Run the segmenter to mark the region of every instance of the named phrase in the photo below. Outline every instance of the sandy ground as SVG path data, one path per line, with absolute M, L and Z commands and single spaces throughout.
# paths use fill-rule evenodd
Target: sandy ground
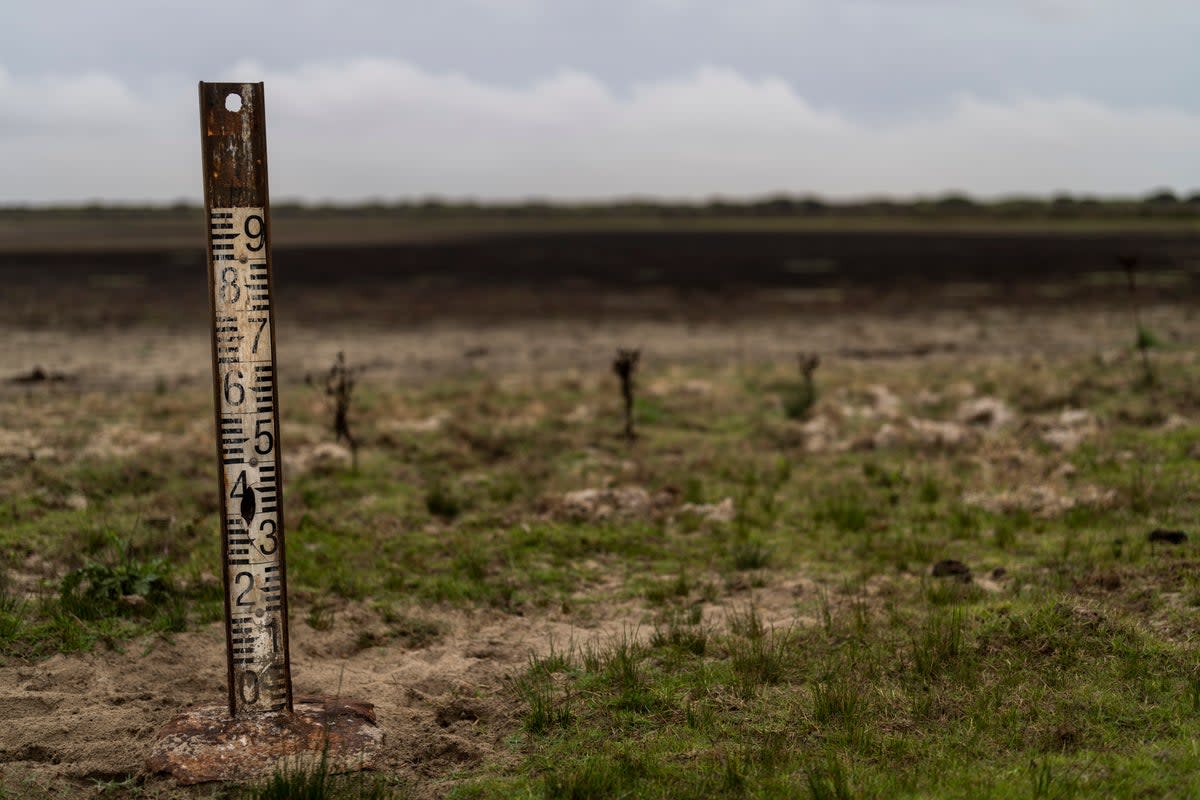
M 507 736 L 517 711 L 504 683 L 521 674 L 533 656 L 648 636 L 653 629 L 644 612 L 629 604 L 614 604 L 585 623 L 556 615 L 516 616 L 495 611 L 441 611 L 435 616 L 448 630 L 435 644 L 415 649 L 396 644 L 359 650 L 354 641 L 380 623 L 378 617 L 363 607 L 345 606 L 335 612 L 332 629 L 320 631 L 293 619 L 292 659 L 295 696 L 330 695 L 373 703 L 385 738 L 377 767 L 408 781 L 422 794 L 440 795 L 456 770 L 508 758 Z M 142 775 L 160 729 L 181 711 L 192 706 L 224 702 L 224 644 L 221 624 L 164 639 L 127 642 L 120 650 L 56 656 L 39 664 L 0 667 L 0 776 L 10 784 L 45 788 L 52 793 L 74 785 L 85 795 L 97 783 Z M 811 583 L 791 580 L 743 594 L 725 605 L 705 607 L 705 619 L 719 627 L 725 614 L 753 605 L 767 625 L 783 627 L 813 622 L 797 613 L 797 599 L 816 592 Z M 150 787 L 170 788 L 172 780 L 146 775 Z

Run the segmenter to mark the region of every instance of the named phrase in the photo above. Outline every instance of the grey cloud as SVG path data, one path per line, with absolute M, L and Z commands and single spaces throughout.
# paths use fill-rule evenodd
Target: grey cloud
M 1003 101 L 961 94 L 936 110 L 893 121 L 864 121 L 808 100 L 783 79 L 748 75 L 729 68 L 702 68 L 616 91 L 594 75 L 565 69 L 518 87 L 478 80 L 461 73 L 429 71 L 393 58 L 318 62 L 287 70 L 243 61 L 216 77 L 266 80 L 274 196 L 351 200 L 424 196 L 603 198 L 636 194 L 681 197 L 790 191 L 835 195 L 928 193 L 959 189 L 985 194 L 1066 190 L 1126 194 L 1161 185 L 1186 191 L 1200 185 L 1200 114 L 1154 106 L 1126 109 L 1073 95 L 1024 95 Z M 0 74 L 0 148 L 12 157 L 0 201 L 197 198 L 199 185 L 194 86 L 190 81 L 143 96 L 111 76 L 58 77 L 52 91 L 68 96 L 87 95 L 90 86 L 102 86 L 113 107 L 132 102 L 129 113 L 112 113 L 99 131 L 28 102 L 49 84 Z

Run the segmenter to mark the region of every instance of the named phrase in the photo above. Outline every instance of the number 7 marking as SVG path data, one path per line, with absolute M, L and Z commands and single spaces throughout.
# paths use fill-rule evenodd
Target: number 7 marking
M 268 317 L 252 318 L 248 321 L 258 324 L 258 329 L 254 337 L 252 349 L 252 354 L 257 354 L 260 338 L 265 328 L 268 321 Z

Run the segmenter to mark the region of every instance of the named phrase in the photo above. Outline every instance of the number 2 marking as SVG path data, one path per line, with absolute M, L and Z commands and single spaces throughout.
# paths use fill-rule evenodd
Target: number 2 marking
M 238 572 L 234 580 L 235 586 L 240 585 L 242 577 L 245 577 L 248 582 L 248 587 L 238 595 L 235 601 L 235 606 L 252 606 L 253 603 L 245 599 L 248 594 L 254 590 L 254 576 L 248 572 Z

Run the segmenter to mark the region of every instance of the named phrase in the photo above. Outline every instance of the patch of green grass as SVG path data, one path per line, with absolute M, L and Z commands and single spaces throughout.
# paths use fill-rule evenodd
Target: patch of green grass
M 425 497 L 425 506 L 431 515 L 448 520 L 453 520 L 461 514 L 465 507 L 464 499 L 445 483 L 439 480 L 434 482 L 427 491 Z
M 56 652 L 69 652 L 89 649 L 101 641 L 111 643 L 140 634 L 151 633 L 169 634 L 185 630 L 189 621 L 189 605 L 206 598 L 212 589 L 181 590 L 172 579 L 170 566 L 161 560 L 140 561 L 132 552 L 128 543 L 110 536 L 108 549 L 101 558 L 68 572 L 59 582 L 56 593 L 26 598 L 19 597 L 7 579 L 0 586 L 0 655 L 35 657 Z
M 858 533 L 867 529 L 872 517 L 872 506 L 863 490 L 848 485 L 829 488 L 814 501 L 814 518 L 817 522 L 830 524 L 840 533 Z
M 336 771 L 326 750 L 313 764 L 298 763 L 290 767 L 276 770 L 271 777 L 261 783 L 247 787 L 238 796 L 239 800 L 398 800 L 401 796 L 383 777 L 362 772 L 346 774 Z
M 383 611 L 383 619 L 391 636 L 407 647 L 416 648 L 424 648 L 440 640 L 446 631 L 444 624 L 428 616 L 398 612 L 386 607 Z
M 733 545 L 731 554 L 733 566 L 736 570 L 755 570 L 762 569 L 768 566 L 772 553 L 772 548 L 759 541 L 751 539 L 744 541 L 736 541 Z
M 529 707 L 538 735 L 525 744 L 526 767 L 473 784 L 485 798 L 518 795 L 595 796 L 589 793 L 617 792 L 632 797 L 690 796 L 845 797 L 872 796 L 1062 796 L 1062 792 L 1135 796 L 1137 786 L 1161 785 L 1161 778 L 1144 771 L 1140 754 L 1113 751 L 1110 744 L 1131 729 L 1166 743 L 1200 732 L 1189 657 L 1157 642 L 1120 618 L 1069 607 L 1055 597 L 981 607 L 933 608 L 912 620 L 901 614 L 881 625 L 857 629 L 851 642 L 841 627 L 778 630 L 767 627 L 753 607 L 731 615 L 726 632 L 710 638 L 704 649 L 681 646 L 679 618 L 657 629 L 643 645 L 629 638 L 559 657 Z M 571 696 L 569 723 L 551 723 Z M 1079 766 L 1098 760 L 1108 764 L 1103 774 Z M 1179 768 L 1196 760 L 1176 748 Z

